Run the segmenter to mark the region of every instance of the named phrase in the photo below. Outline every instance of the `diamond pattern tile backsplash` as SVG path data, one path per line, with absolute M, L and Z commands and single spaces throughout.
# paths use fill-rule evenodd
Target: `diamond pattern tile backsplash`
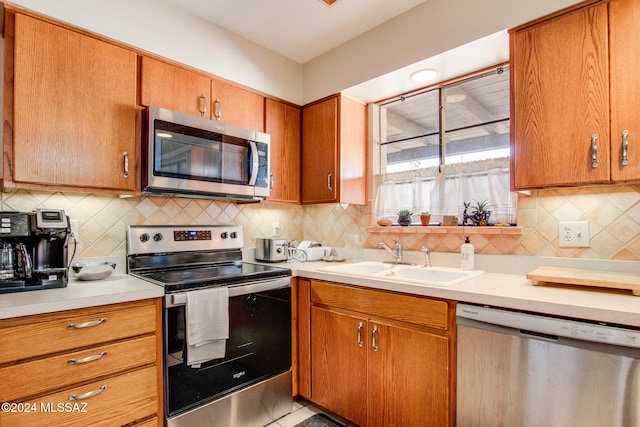
M 364 237 L 366 247 L 374 248 L 379 241 L 395 237 L 400 239 L 407 250 L 418 250 L 423 244 L 438 252 L 458 252 L 463 238 L 461 234 L 387 234 L 367 233 L 366 228 L 372 224 L 371 206 L 342 205 L 338 204 L 305 206 L 262 203 L 246 204 L 182 198 L 148 197 L 121 198 L 117 196 L 88 193 L 69 193 L 19 190 L 11 193 L 2 193 L 2 211 L 29 211 L 41 207 L 64 209 L 70 218 L 79 220 L 80 237 L 76 256 L 84 258 L 126 256 L 125 227 L 130 224 L 236 224 L 244 226 L 244 247 L 254 247 L 255 237 L 273 237 L 277 228 L 280 237 L 292 240 L 313 240 L 328 246 L 343 246 L 348 234 L 359 233 Z M 477 253 L 495 254 L 549 256 L 556 257 L 640 261 L 640 185 L 616 185 L 593 187 L 534 191 L 531 196 L 520 196 L 517 225 L 523 229 L 520 235 L 475 234 L 474 243 Z M 591 246 L 587 248 L 558 248 L 558 221 L 589 221 Z

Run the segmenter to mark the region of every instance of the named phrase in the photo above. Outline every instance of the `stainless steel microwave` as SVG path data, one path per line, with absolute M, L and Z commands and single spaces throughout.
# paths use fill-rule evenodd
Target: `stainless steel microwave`
M 155 194 L 207 198 L 218 198 L 244 200 L 259 200 L 269 195 L 270 136 L 264 133 L 160 108 L 155 106 L 151 106 L 146 109 L 146 137 L 143 146 L 143 153 L 146 158 L 142 173 L 142 194 Z

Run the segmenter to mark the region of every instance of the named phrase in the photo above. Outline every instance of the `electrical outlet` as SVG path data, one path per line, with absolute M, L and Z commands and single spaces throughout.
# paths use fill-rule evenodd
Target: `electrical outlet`
M 578 221 L 574 222 L 559 222 L 559 247 L 590 247 L 589 238 L 589 223 L 586 221 Z

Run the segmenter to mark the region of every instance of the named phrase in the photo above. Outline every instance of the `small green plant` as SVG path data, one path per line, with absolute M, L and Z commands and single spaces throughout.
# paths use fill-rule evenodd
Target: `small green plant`
M 476 204 L 477 205 L 473 206 L 473 209 L 478 212 L 483 212 L 489 210 L 491 207 L 488 202 L 487 200 L 480 201 L 475 200 Z
M 398 216 L 401 217 L 410 217 L 413 213 L 413 212 L 407 209 L 403 209 L 398 212 Z
M 426 211 L 422 211 L 424 212 L 421 212 L 420 216 L 425 217 L 431 216 L 430 212 Z

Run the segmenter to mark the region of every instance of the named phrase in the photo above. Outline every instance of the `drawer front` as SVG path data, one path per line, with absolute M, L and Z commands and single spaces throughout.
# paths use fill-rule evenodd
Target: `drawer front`
M 149 333 L 156 333 L 156 303 L 152 299 L 139 303 L 131 303 L 62 312 L 7 320 L 0 323 L 0 357 L 0 364 L 78 348 Z
M 312 281 L 312 303 L 317 304 L 322 304 L 359 312 L 367 315 L 387 318 L 442 330 L 449 330 L 449 304 L 445 301 L 410 295 L 348 286 L 317 281 Z
M 16 399 L 45 393 L 97 378 L 115 374 L 141 366 L 154 363 L 156 358 L 156 336 L 146 336 L 116 343 L 97 346 L 86 350 L 68 353 L 38 360 L 6 366 L 0 369 L 0 401 L 12 401 Z
M 4 427 L 42 427 L 119 426 L 157 414 L 158 406 L 158 390 L 160 386 L 156 380 L 156 367 L 149 367 L 125 374 L 42 397 L 35 400 L 24 402 L 22 407 L 17 406 L 15 411 L 5 412 L 0 412 L 0 424 Z M 69 400 L 72 395 L 79 396 L 78 400 Z M 82 398 L 84 395 L 92 394 L 92 396 Z

